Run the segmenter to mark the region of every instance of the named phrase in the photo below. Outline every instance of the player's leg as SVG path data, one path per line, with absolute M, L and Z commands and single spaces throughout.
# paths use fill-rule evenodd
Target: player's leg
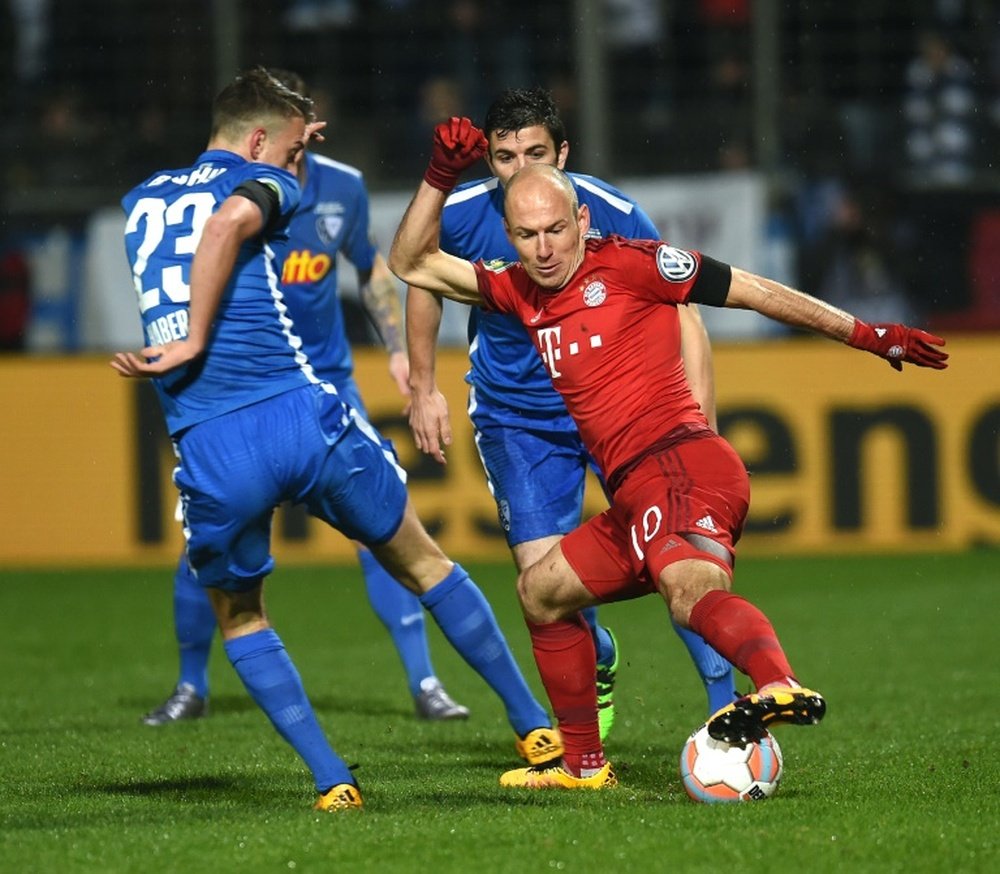
M 431 720 L 463 719 L 468 717 L 469 710 L 453 700 L 435 674 L 431 661 L 422 606 L 415 594 L 399 584 L 381 565 L 369 550 L 360 544 L 356 544 L 369 602 L 391 637 L 404 668 L 410 693 L 413 698 L 417 717 Z M 363 402 L 353 377 L 347 375 L 336 382 L 337 393 L 343 401 L 367 419 Z M 385 441 L 386 450 L 392 450 L 391 443 Z
M 416 713 L 419 718 L 434 720 L 463 719 L 468 717 L 470 710 L 452 700 L 435 674 L 431 662 L 422 605 L 416 595 L 398 583 L 381 565 L 369 550 L 359 545 L 357 550 L 369 600 L 374 611 L 391 636 L 407 677 L 409 690 L 414 700 Z
M 208 683 L 207 672 L 210 650 L 217 626 L 216 618 L 209 599 L 192 572 L 186 556 L 182 553 L 175 571 L 173 591 L 174 626 L 179 658 L 179 674 L 177 683 L 173 691 L 163 704 L 142 717 L 142 723 L 152 726 L 169 724 L 177 721 L 202 717 L 207 714 Z
M 463 658 L 490 686 L 503 701 L 509 723 L 522 741 L 536 730 L 552 727 L 550 719 L 529 688 L 497 623 L 491 607 L 483 594 L 461 566 L 447 558 L 419 522 L 411 503 L 407 501 L 401 523 L 389 541 L 371 547 L 379 560 L 391 569 L 396 578 L 421 593 L 419 599 L 432 616 L 447 639 Z
M 309 455 L 325 455 L 328 446 L 315 429 L 315 395 L 311 390 L 292 391 L 199 424 L 188 430 L 176 444 L 180 461 L 173 477 L 184 497 L 185 523 L 188 534 L 188 557 L 201 585 L 208 590 L 223 638 L 226 654 L 247 690 L 284 739 L 295 749 L 312 773 L 319 796 L 318 809 L 335 810 L 361 806 L 360 793 L 346 764 L 332 749 L 317 720 L 298 673 L 276 631 L 272 629 L 264 612 L 261 582 L 275 567 L 270 552 L 270 529 L 274 506 L 297 495 L 291 481 L 308 475 Z
M 252 588 L 244 591 L 230 591 L 218 588 L 208 589 L 223 637 L 226 654 L 251 697 L 264 712 L 280 735 L 294 748 L 312 773 L 319 796 L 316 809 L 331 810 L 361 806 L 361 797 L 349 767 L 333 750 L 320 726 L 297 671 L 279 636 L 266 619 L 262 601 L 262 581 L 245 580 L 240 585 L 252 584 Z
M 563 738 L 564 750 L 561 759 L 504 773 L 500 781 L 503 787 L 539 789 L 558 788 L 605 788 L 615 785 L 617 780 L 604 754 L 599 727 L 597 689 L 593 667 L 595 655 L 592 635 L 580 612 L 582 608 L 594 605 L 598 600 L 583 584 L 563 553 L 564 540 L 518 578 L 518 592 L 531 638 L 534 656 Z
M 519 572 L 523 572 L 543 557 L 559 539 L 578 525 L 582 514 L 585 478 L 589 457 L 570 418 L 565 414 L 552 417 L 541 426 L 531 427 L 524 420 L 511 420 L 509 411 L 478 402 L 470 412 L 475 429 L 475 442 L 490 490 L 498 507 L 498 518 Z M 581 611 L 594 640 L 602 738 L 606 738 L 612 727 L 615 715 L 613 692 L 620 660 L 616 639 L 610 630 L 598 622 L 597 608 L 592 606 Z
M 593 640 L 596 664 L 595 675 L 596 680 L 598 716 L 601 740 L 607 739 L 615 720 L 614 692 L 620 659 L 617 640 L 612 631 L 598 622 L 597 606 L 586 606 L 579 611 Z M 523 572 L 542 559 L 561 539 L 562 535 L 544 537 L 515 544 L 511 548 L 518 571 Z
M 551 721 L 530 690 L 497 623 L 493 611 L 480 590 L 461 567 L 447 558 L 420 523 L 405 491 L 405 475 L 370 424 L 355 413 L 351 427 L 328 450 L 321 470 L 313 472 L 311 492 L 304 496 L 310 511 L 356 541 L 365 543 L 379 561 L 394 578 L 416 594 L 454 648 L 501 698 L 511 725 L 522 742 L 537 729 L 551 729 Z
M 728 443 L 718 437 L 682 442 L 641 465 L 625 482 L 616 495 L 633 548 L 666 601 L 673 620 L 703 637 L 715 650 L 749 677 L 759 692 L 724 706 L 709 719 L 709 733 L 719 739 L 743 742 L 761 737 L 768 724 L 785 721 L 802 724 L 820 721 L 826 708 L 821 696 L 808 690 L 766 697 L 768 692 L 798 688 L 798 683 L 770 622 L 758 608 L 731 591 L 732 555 L 749 502 L 749 481 L 742 462 Z M 697 492 L 675 490 L 672 484 L 680 479 L 698 484 Z
M 762 611 L 744 598 L 729 591 L 729 575 L 719 565 L 700 557 L 673 562 L 658 575 L 659 586 L 676 622 L 689 627 L 709 642 L 751 679 L 757 691 L 725 705 L 709 719 L 709 734 L 730 743 L 743 743 L 759 739 L 769 727 L 782 723 L 813 724 L 825 715 L 825 702 L 820 695 L 800 685 L 770 622 Z

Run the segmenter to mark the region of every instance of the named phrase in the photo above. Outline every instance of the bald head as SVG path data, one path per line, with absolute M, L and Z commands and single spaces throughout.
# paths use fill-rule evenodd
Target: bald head
M 576 218 L 578 207 L 578 201 L 575 189 L 569 178 L 563 171 L 552 165 L 538 163 L 525 165 L 511 177 L 505 188 L 505 216 L 510 223 L 511 211 L 533 202 L 537 203 L 546 202 L 554 206 L 558 204 L 568 210 L 571 217 Z
M 505 228 L 524 269 L 535 283 L 546 289 L 558 290 L 568 282 L 583 259 L 585 235 L 589 229 L 589 212 L 586 206 L 579 206 L 575 188 L 567 175 L 553 165 L 534 163 L 525 166 L 512 176 L 504 191 Z

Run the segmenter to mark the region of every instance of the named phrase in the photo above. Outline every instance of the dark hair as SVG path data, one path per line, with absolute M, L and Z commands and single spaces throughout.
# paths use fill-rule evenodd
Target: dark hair
M 241 74 L 219 93 L 213 104 L 211 137 L 222 134 L 234 137 L 240 136 L 250 127 L 272 118 L 289 119 L 299 115 L 308 122 L 313 120 L 313 101 L 284 84 L 264 67 L 257 67 Z
M 557 150 L 566 140 L 565 127 L 550 92 L 542 87 L 535 87 L 526 89 L 507 89 L 490 105 L 485 116 L 484 133 L 488 137 L 494 132 L 502 136 L 532 126 L 544 126 L 549 133 Z

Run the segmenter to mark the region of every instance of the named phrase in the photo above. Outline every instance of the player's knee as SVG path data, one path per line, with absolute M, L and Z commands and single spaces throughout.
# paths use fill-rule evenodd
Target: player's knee
M 517 594 L 527 621 L 539 624 L 554 622 L 564 618 L 577 610 L 580 606 L 569 597 L 565 588 L 558 579 L 547 573 L 538 564 L 520 573 L 517 582 Z
M 661 570 L 657 580 L 659 589 L 667 603 L 673 621 L 684 627 L 689 627 L 690 614 L 695 605 L 709 592 L 715 590 L 723 590 L 728 591 L 731 587 L 731 579 L 726 570 L 712 561 L 697 559 L 688 559 L 668 565 Z
M 525 617 L 528 621 L 540 624 L 555 620 L 551 616 L 551 608 L 547 597 L 544 577 L 528 568 L 519 573 L 516 588 L 519 601 Z

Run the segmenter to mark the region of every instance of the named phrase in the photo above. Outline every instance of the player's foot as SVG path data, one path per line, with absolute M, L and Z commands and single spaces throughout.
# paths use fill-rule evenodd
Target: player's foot
M 320 794 L 314 806 L 317 811 L 332 812 L 363 808 L 363 801 L 359 790 L 356 785 L 349 783 L 342 783 L 334 786 L 324 793 Z
M 207 698 L 198 695 L 191 684 L 180 683 L 162 705 L 141 717 L 142 723 L 149 726 L 158 726 L 180 721 L 200 718 L 207 715 Z
M 619 647 L 616 637 L 610 629 L 605 627 L 614 648 L 614 656 L 609 664 L 598 663 L 596 667 L 597 702 L 600 738 L 603 743 L 611 731 L 615 718 L 615 710 L 613 695 L 619 663 Z
M 500 786 L 507 788 L 548 789 L 601 789 L 615 787 L 618 781 L 608 762 L 595 774 L 588 777 L 576 777 L 564 768 L 560 762 L 517 769 L 506 772 L 500 776 Z
M 826 703 L 819 693 L 801 687 L 785 686 L 771 686 L 762 691 L 744 696 L 717 711 L 709 720 L 707 726 L 708 734 L 715 739 L 733 745 L 742 746 L 762 739 L 770 728 L 782 724 L 808 725 L 818 723 L 825 715 Z
M 468 718 L 470 712 L 468 708 L 457 703 L 448 695 L 443 686 L 437 678 L 429 678 L 422 681 L 421 690 L 414 699 L 417 718 L 435 721 L 462 719 Z
M 556 728 L 542 727 L 530 731 L 522 738 L 517 738 L 515 743 L 518 755 L 532 766 L 547 764 L 562 757 L 564 750 L 561 734 Z

